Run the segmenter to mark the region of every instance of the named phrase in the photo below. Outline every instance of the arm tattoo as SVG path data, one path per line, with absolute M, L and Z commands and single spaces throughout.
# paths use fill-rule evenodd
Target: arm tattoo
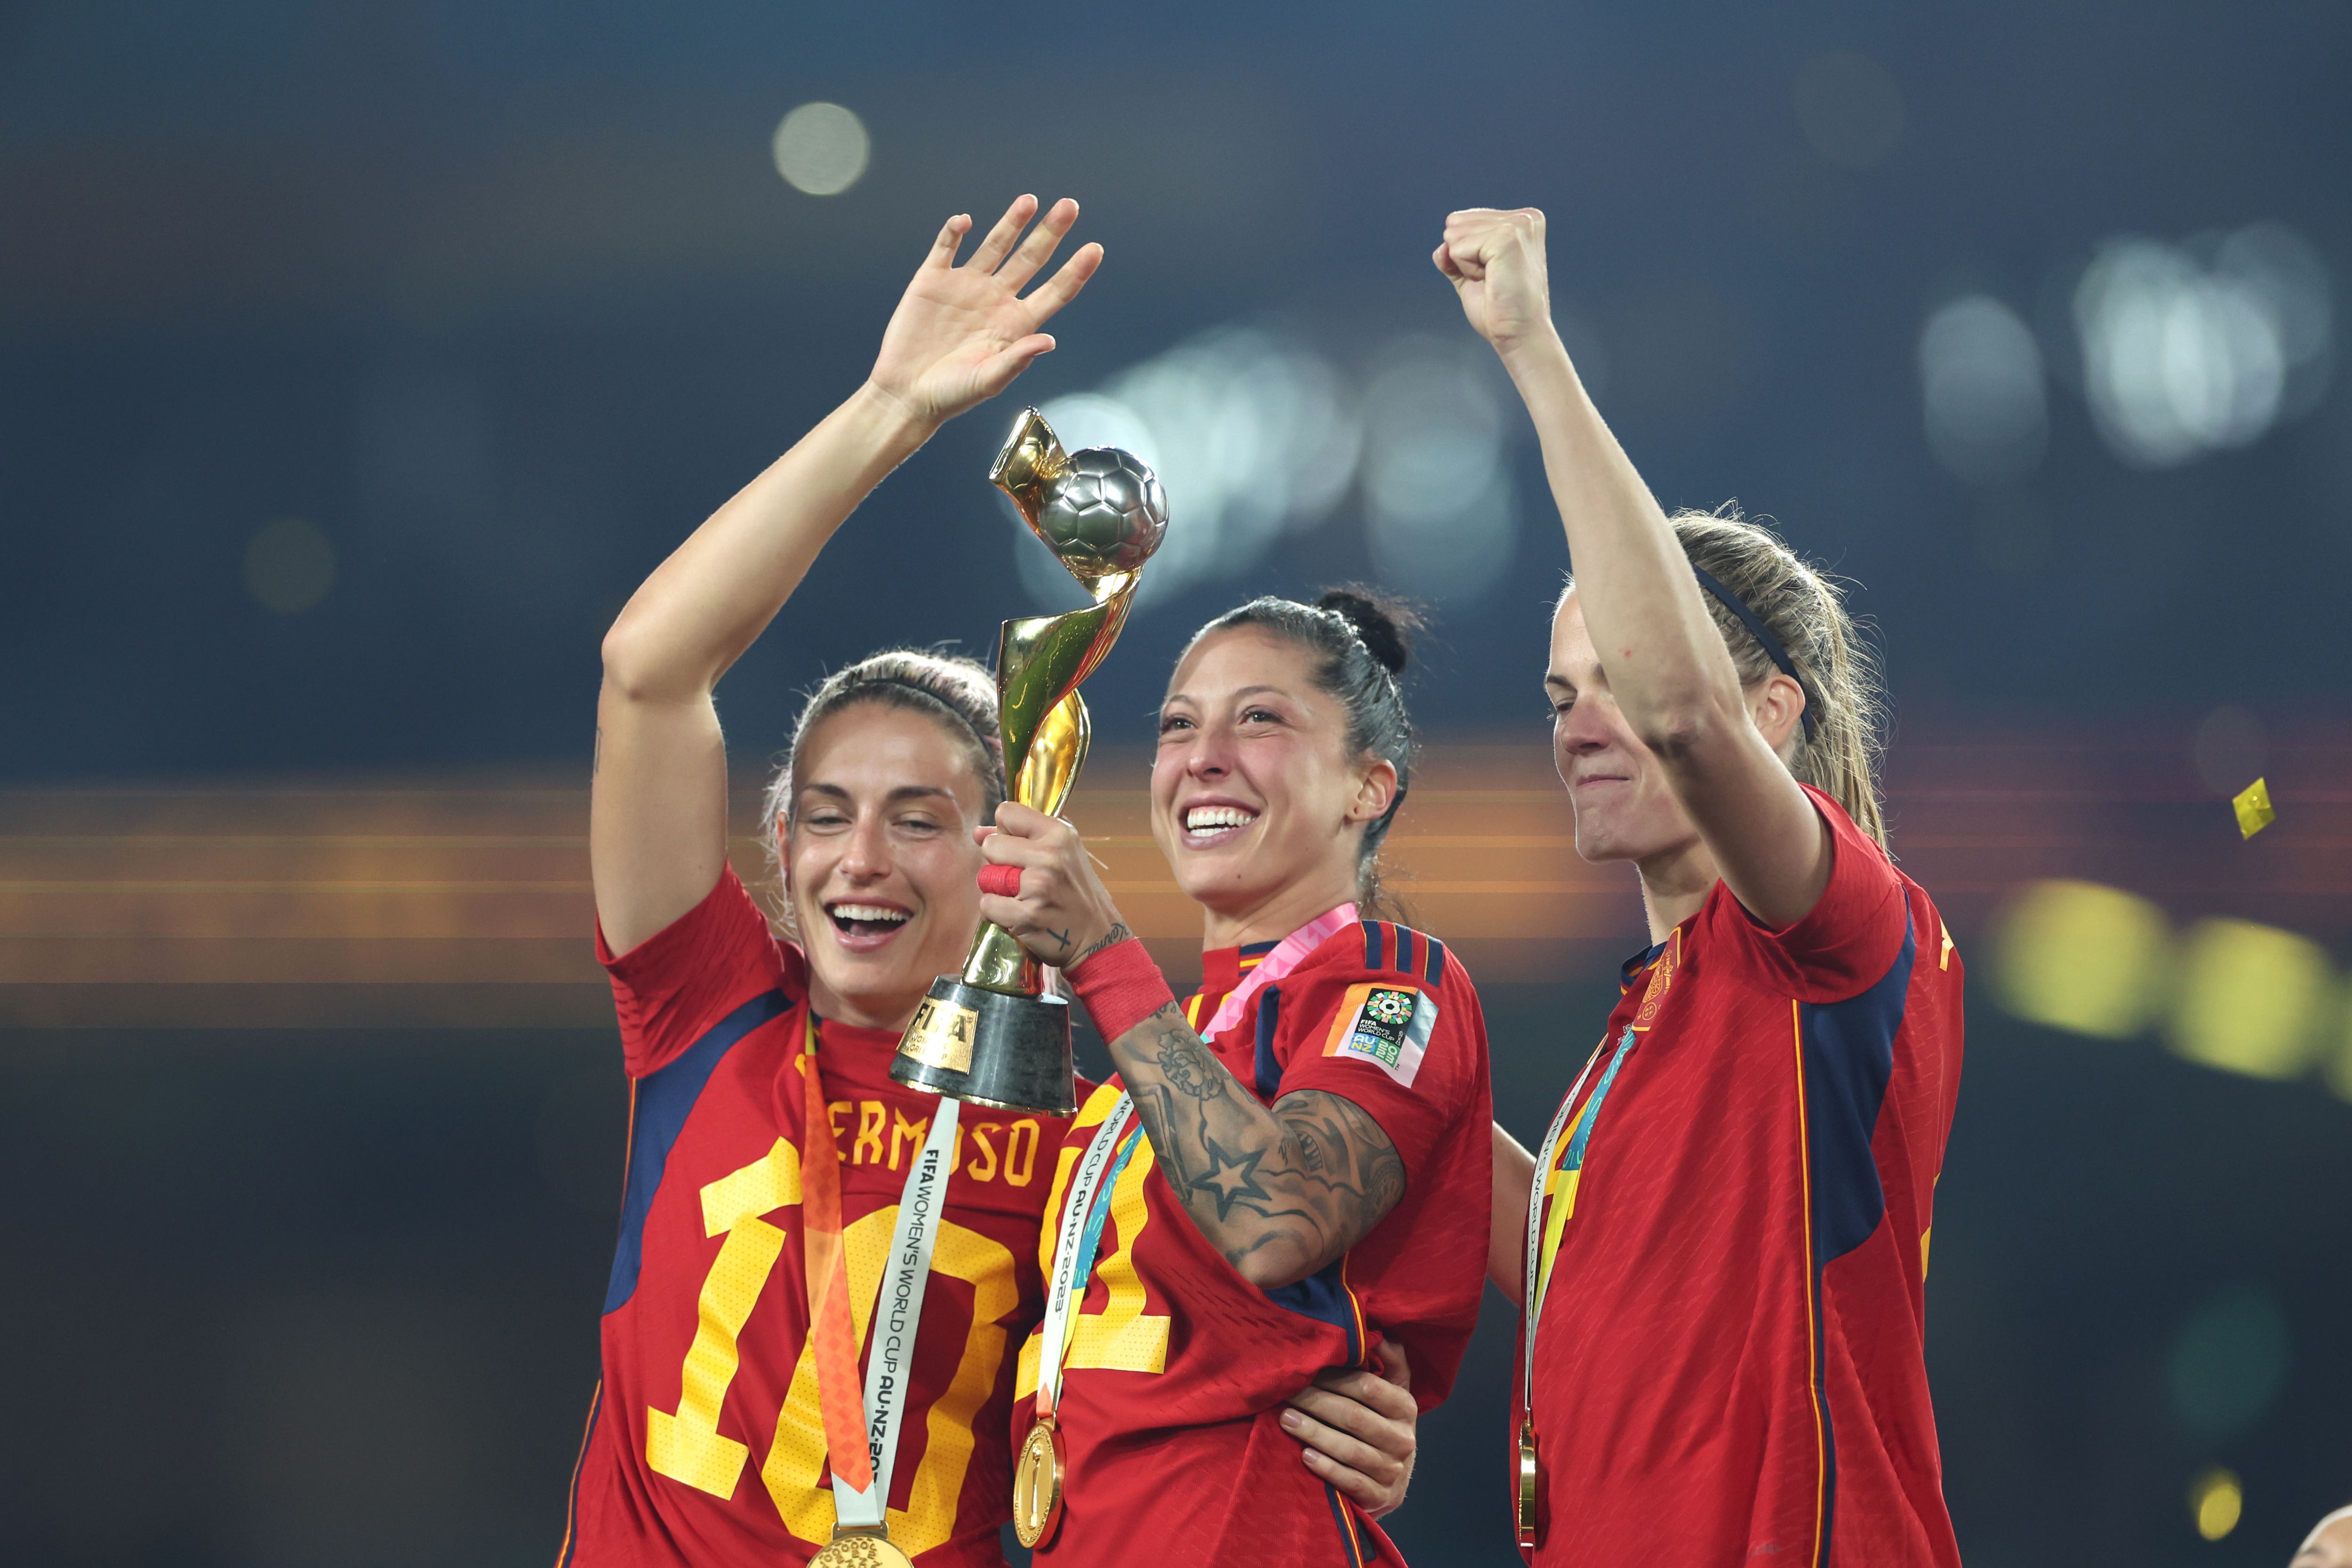
M 1349 1249 L 1391 1211 L 1405 1191 L 1406 1172 L 1394 1145 L 1370 1115 L 1346 1097 L 1313 1089 L 1293 1092 L 1267 1109 L 1250 1092 L 1236 1092 L 1236 1081 L 1171 1003 L 1112 1042 L 1112 1053 L 1132 1092 L 1156 1157 L 1172 1189 L 1202 1235 L 1247 1278 L 1269 1289 L 1293 1283 L 1318 1272 Z
M 1120 942 L 1131 939 L 1132 932 L 1121 923 L 1115 922 L 1102 937 L 1088 946 L 1066 965 L 1065 969 L 1075 968 L 1097 953 Z
M 1180 1018 L 1172 1018 L 1159 1030 L 1155 1061 L 1170 1088 L 1194 1100 L 1210 1100 L 1223 1096 L 1230 1075 Z

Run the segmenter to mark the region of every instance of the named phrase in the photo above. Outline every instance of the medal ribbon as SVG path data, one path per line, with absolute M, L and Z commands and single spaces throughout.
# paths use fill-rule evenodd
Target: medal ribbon
M 1139 1122 L 1130 1131 L 1127 1126 L 1132 1105 L 1131 1096 L 1123 1092 L 1089 1145 L 1071 1181 L 1058 1230 L 1054 1257 L 1055 1270 L 1042 1330 L 1036 1404 L 1038 1417 L 1051 1417 L 1057 1403 L 1064 1357 L 1076 1327 L 1075 1306 L 1085 1295 L 1110 1207 L 1109 1194 L 1139 1145 L 1143 1129 Z
M 1535 1345 L 1539 1317 L 1565 1223 L 1571 1212 L 1585 1150 L 1603 1102 L 1637 1036 L 1630 1025 L 1621 1036 L 1591 1099 L 1570 1117 L 1584 1082 L 1600 1061 L 1601 1051 L 1597 1049 L 1557 1112 L 1538 1156 L 1529 1201 L 1525 1272 L 1523 1276 L 1525 1397 L 1531 1424 Z M 1570 1135 L 1566 1155 L 1559 1168 L 1563 1179 L 1553 1223 L 1547 1224 L 1547 1198 L 1562 1134 Z
M 804 1248 L 810 1304 L 810 1330 L 838 1526 L 868 1527 L 884 1524 L 901 1418 L 908 1402 L 912 1358 L 959 1123 L 959 1103 L 940 1098 L 926 1139 L 909 1167 L 872 1324 L 873 1345 L 861 1402 L 856 1375 L 857 1349 L 843 1248 L 840 1163 L 817 1067 L 817 1027 L 811 1010 L 803 1056 L 805 1101 L 803 1168 Z
M 1283 977 L 1338 931 L 1360 919 L 1358 906 L 1352 902 L 1337 906 L 1290 934 L 1271 952 L 1226 996 L 1206 1026 L 1197 1031 L 1205 1041 L 1238 1023 L 1247 1004 L 1259 988 Z

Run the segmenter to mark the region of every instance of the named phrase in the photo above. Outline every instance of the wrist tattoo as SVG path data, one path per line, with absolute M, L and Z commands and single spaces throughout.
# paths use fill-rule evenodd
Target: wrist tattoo
M 1076 967 L 1096 954 L 1121 942 L 1131 939 L 1133 934 L 1122 923 L 1115 922 L 1100 938 L 1088 946 L 1071 961 L 1067 967 Z

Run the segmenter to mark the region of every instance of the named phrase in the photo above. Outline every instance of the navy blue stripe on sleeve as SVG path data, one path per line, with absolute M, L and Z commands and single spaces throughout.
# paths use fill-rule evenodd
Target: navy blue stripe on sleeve
M 1264 988 L 1259 998 L 1255 1036 L 1255 1079 L 1260 1099 L 1271 1100 L 1280 1086 L 1281 1071 L 1274 1050 L 1281 998 L 1278 987 L 1270 985 Z
M 752 998 L 725 1017 L 672 1061 L 636 1083 L 621 1228 L 604 1310 L 608 1314 L 625 1303 L 634 1293 L 640 1270 L 644 1226 L 673 1144 L 718 1062 L 735 1043 L 760 1026 L 788 1011 L 792 1004 L 780 988 Z
M 1428 986 L 1433 990 L 1442 985 L 1444 977 L 1445 948 L 1442 942 L 1433 936 L 1427 936 L 1426 943 L 1428 951 L 1425 976 Z
M 1384 956 L 1385 949 L 1381 924 L 1376 921 L 1365 921 L 1362 925 L 1366 940 L 1365 966 L 1369 969 L 1376 971 L 1385 967 Z

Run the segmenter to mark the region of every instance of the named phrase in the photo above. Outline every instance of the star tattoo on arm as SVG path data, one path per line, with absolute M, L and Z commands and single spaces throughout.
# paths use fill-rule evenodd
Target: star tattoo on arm
M 1257 1183 L 1254 1174 L 1265 1153 L 1264 1149 L 1250 1149 L 1238 1159 L 1211 1138 L 1204 1140 L 1212 1168 L 1187 1183 L 1190 1190 L 1207 1193 L 1216 1203 L 1219 1220 L 1227 1219 L 1234 1203 L 1244 1197 L 1264 1202 L 1268 1196 Z
M 1343 1254 L 1391 1212 L 1404 1194 L 1407 1172 L 1392 1143 L 1368 1113 L 1346 1097 L 1318 1090 L 1294 1091 L 1267 1107 L 1248 1092 L 1170 1003 L 1111 1042 L 1112 1054 L 1133 1095 L 1156 1157 L 1180 1202 L 1204 1237 L 1250 1282 L 1273 1290 L 1313 1276 Z

